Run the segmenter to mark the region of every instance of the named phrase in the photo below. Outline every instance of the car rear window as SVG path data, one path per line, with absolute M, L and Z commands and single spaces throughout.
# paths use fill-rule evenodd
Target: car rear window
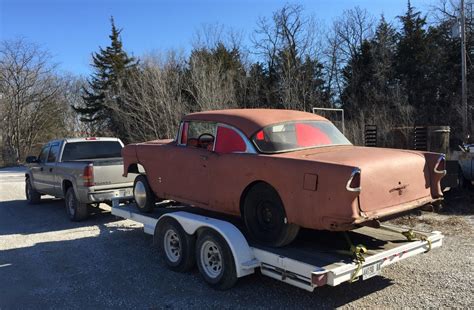
M 352 145 L 347 139 L 332 123 L 325 121 L 293 121 L 269 126 L 268 126 L 259 131 L 253 136 L 252 140 L 260 152 L 265 153 L 271 153 L 288 152 L 308 148 L 324 146 L 339 145 Z
M 65 146 L 62 157 L 62 161 L 68 161 L 88 159 L 112 158 L 117 157 L 121 157 L 122 145 L 117 141 L 88 141 L 86 142 L 81 142 L 67 143 Z

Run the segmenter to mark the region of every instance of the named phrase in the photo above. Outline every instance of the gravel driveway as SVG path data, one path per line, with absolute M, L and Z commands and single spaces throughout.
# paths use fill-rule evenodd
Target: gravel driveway
M 390 308 L 411 307 L 474 307 L 474 238 L 472 234 L 473 212 L 445 214 L 424 213 L 420 216 L 411 217 L 399 223 L 440 230 L 446 235 L 443 247 L 426 254 L 405 260 L 382 270 L 382 275 L 364 281 L 332 287 L 321 287 L 310 293 L 260 275 L 253 275 L 240 279 L 236 287 L 224 292 L 211 290 L 202 280 L 196 270 L 188 274 L 175 273 L 167 269 L 152 245 L 152 237 L 144 234 L 140 226 L 130 221 L 117 219 L 105 209 L 82 223 L 73 223 L 67 220 L 62 200 L 46 199 L 39 205 L 29 206 L 24 199 L 24 179 L 21 169 L 1 169 L 0 174 L 0 309 L 25 308 L 116 308 L 283 308 L 386 307 Z M 466 200 L 467 210 L 474 209 L 473 202 Z

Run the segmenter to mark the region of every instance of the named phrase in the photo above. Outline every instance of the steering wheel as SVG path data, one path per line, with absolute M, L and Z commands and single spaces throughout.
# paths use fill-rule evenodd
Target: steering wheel
M 201 146 L 205 145 L 207 142 L 208 144 L 214 142 L 215 137 L 211 134 L 207 133 L 202 133 L 204 134 L 199 135 L 198 140 L 198 145 Z M 207 137 L 205 136 L 210 137 L 210 141 L 203 141 L 202 137 Z M 206 147 L 207 149 L 207 144 Z

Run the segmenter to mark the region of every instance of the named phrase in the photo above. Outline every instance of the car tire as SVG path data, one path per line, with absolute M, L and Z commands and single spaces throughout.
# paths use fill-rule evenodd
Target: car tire
M 148 213 L 152 212 L 155 205 L 156 199 L 154 194 L 149 185 L 146 175 L 138 175 L 135 179 L 134 183 L 133 192 L 135 203 L 139 211 L 143 213 Z
M 36 189 L 32 186 L 30 178 L 28 178 L 30 177 L 26 178 L 25 187 L 25 193 L 28 204 L 39 204 L 41 200 L 41 195 L 40 193 L 36 191 Z
M 169 269 L 178 272 L 185 272 L 191 270 L 195 264 L 195 240 L 194 236 L 188 235 L 181 226 L 174 218 L 166 217 L 159 221 L 156 234 L 157 238 L 158 247 L 161 257 L 163 258 Z
M 65 199 L 65 203 L 66 211 L 68 216 L 71 221 L 79 221 L 83 220 L 87 218 L 89 214 L 88 210 L 88 206 L 86 203 L 82 203 L 78 200 L 74 191 L 73 187 L 69 187 L 66 192 Z
M 196 245 L 196 258 L 199 271 L 202 276 L 208 285 L 217 290 L 227 290 L 234 286 L 237 281 L 237 276 L 234 258 L 230 249 L 227 243 L 221 235 L 210 229 L 206 229 L 199 234 Z
M 243 209 L 243 218 L 250 237 L 256 241 L 265 245 L 276 247 L 281 247 L 289 244 L 296 238 L 300 228 L 299 226 L 288 222 L 283 204 L 278 194 L 274 188 L 265 183 L 256 183 L 249 191 L 245 197 Z

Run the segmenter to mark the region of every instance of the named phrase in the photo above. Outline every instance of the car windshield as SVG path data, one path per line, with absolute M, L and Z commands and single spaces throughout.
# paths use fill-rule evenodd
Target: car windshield
M 286 152 L 315 147 L 337 145 L 351 145 L 350 141 L 331 123 L 327 121 L 292 121 L 268 126 L 257 132 L 251 139 L 261 153 L 275 153 Z
M 88 159 L 110 158 L 121 157 L 122 145 L 117 141 L 89 141 L 85 142 L 77 142 L 67 143 L 65 146 L 62 157 L 62 161 L 70 161 Z

